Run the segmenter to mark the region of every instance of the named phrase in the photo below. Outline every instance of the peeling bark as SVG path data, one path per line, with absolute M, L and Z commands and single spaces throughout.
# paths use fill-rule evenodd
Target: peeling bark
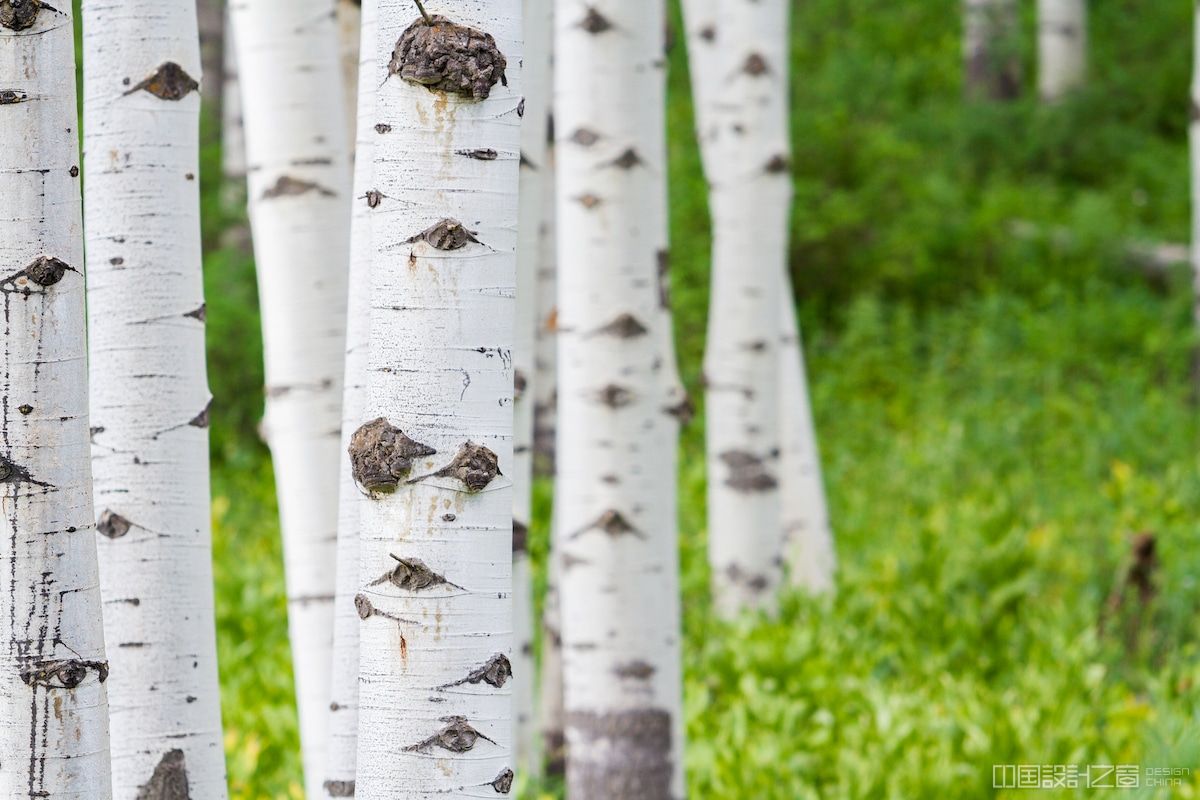
M 370 798 L 480 797 L 510 786 L 514 758 L 511 692 L 500 655 L 520 679 L 512 651 L 513 358 L 516 275 L 518 160 L 464 158 L 459 151 L 519 153 L 521 16 L 518 0 L 471 0 L 429 3 L 431 13 L 443 12 L 454 30 L 429 31 L 409 0 L 381 0 L 371 70 L 377 91 L 373 141 L 373 189 L 389 200 L 371 210 L 370 346 L 366 401 L 357 425 L 380 416 L 435 453 L 413 457 L 410 474 L 390 492 L 374 492 L 363 501 L 360 534 L 360 621 L 359 735 L 356 792 Z M 508 64 L 509 87 L 497 82 L 481 91 L 471 64 L 433 64 L 426 56 L 456 42 L 487 56 L 483 71 Z M 464 51 L 445 53 L 451 62 Z
M 0 290 L 4 329 L 0 341 L 0 496 L 5 526 L 0 554 L 4 585 L 0 600 L 0 797 L 60 800 L 108 800 L 111 796 L 106 682 L 109 672 L 105 654 L 91 492 L 87 390 L 82 226 L 78 161 L 74 36 L 69 3 L 56 9 L 33 2 L 0 1 L 0 85 L 19 96 L 37 100 L 0 106 L 0 192 L 9 211 L 0 222 L 0 274 L 13 274 L 47 256 L 73 266 L 51 281 L 35 282 L 24 276 L 25 287 Z
M 662 31 L 665 3 L 612 0 L 588 4 L 559 0 L 555 24 L 555 125 L 562 133 L 557 145 L 559 410 L 556 499 L 558 568 L 570 578 L 557 584 L 561 603 L 568 795 L 577 798 L 679 798 L 684 795 L 680 678 L 676 484 L 676 455 L 679 421 L 663 411 L 681 400 L 671 337 L 670 314 L 660 294 L 660 254 L 666 250 L 665 153 L 665 88 Z M 621 666 L 640 661 L 654 670 L 648 680 L 633 681 L 621 676 Z M 635 719 L 659 721 L 650 747 Z
M 289 390 L 268 392 L 263 427 L 273 458 L 280 509 L 289 604 L 289 621 L 308 797 L 320 796 L 324 780 L 331 684 L 339 472 L 342 456 L 340 435 L 351 208 L 351 175 L 336 19 L 331 0 L 264 0 L 230 6 L 244 105 L 251 221 L 262 311 L 267 385 Z

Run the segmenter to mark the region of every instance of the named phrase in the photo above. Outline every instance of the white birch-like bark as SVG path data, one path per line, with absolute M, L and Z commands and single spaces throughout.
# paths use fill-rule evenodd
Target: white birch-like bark
M 534 401 L 534 473 L 539 476 L 552 476 L 554 472 L 555 423 L 557 407 L 557 377 L 556 373 L 557 351 L 557 288 L 555 198 L 556 173 L 551 110 L 549 114 L 546 135 L 548 140 L 543 165 L 543 197 L 541 203 L 542 212 L 539 227 L 539 253 L 536 278 L 537 302 L 535 340 L 535 363 L 533 387 Z M 547 92 L 551 95 L 552 73 L 548 73 Z
M 308 797 L 319 797 L 324 779 L 331 681 L 341 410 L 345 336 L 351 181 L 336 23 L 329 0 L 237 0 L 231 8 L 244 108 L 248 169 L 249 208 L 258 275 L 268 391 L 263 429 L 273 457 L 283 534 L 291 639 Z
M 998 100 L 1014 99 L 1020 93 L 1021 75 L 1020 63 L 1014 40 L 1019 27 L 1017 0 L 964 0 L 964 50 L 965 86 L 968 96 Z
M 537 667 L 534 655 L 534 614 L 532 568 L 526 544 L 532 517 L 532 494 L 536 384 L 536 341 L 539 262 L 542 250 L 541 223 L 545 198 L 544 181 L 553 175 L 546 170 L 550 79 L 551 0 L 523 0 L 523 25 L 524 57 L 521 70 L 524 101 L 521 136 L 515 344 L 513 354 L 515 377 L 514 422 L 514 536 L 513 559 L 514 604 L 513 686 L 516 760 L 521 772 L 528 775 L 540 774 L 540 752 L 535 700 Z
M 345 454 L 365 408 L 369 339 L 372 243 L 367 192 L 372 188 L 376 66 L 373 60 L 377 29 L 378 0 L 364 0 L 361 9 L 361 60 L 357 72 L 358 119 L 351 233 L 348 314 L 347 318 L 341 454 Z M 354 797 L 357 755 L 359 620 L 354 603 L 359 581 L 359 519 L 364 494 L 356 486 L 349 461 L 341 456 L 332 681 L 329 726 L 329 750 L 326 775 L 322 785 L 325 798 Z
M 568 795 L 579 800 L 614 797 L 653 800 L 683 796 L 676 490 L 675 469 L 680 410 L 662 268 L 666 263 L 665 61 L 662 40 L 663 2 L 556 0 L 555 99 L 559 289 L 559 412 L 556 509 L 559 530 Z
M 0 188 L 7 210 L 0 222 L 0 300 L 3 304 L 4 335 L 0 355 L 0 499 L 5 527 L 0 552 L 4 586 L 0 604 L 0 797 L 106 800 L 111 797 L 105 652 L 92 506 L 88 432 L 84 278 L 73 27 L 68 3 L 55 8 L 5 3 L 0 9 Z
M 759 512 L 779 513 L 780 525 L 767 535 L 757 534 L 759 551 L 753 554 L 735 537 L 754 528 L 737 524 L 736 502 L 710 503 L 710 545 L 720 604 L 725 608 L 768 601 L 769 595 L 754 589 L 778 581 L 781 565 L 786 566 L 792 583 L 815 593 L 832 588 L 835 557 L 791 284 L 787 271 L 787 239 L 792 198 L 788 136 L 788 11 L 783 0 L 751 5 L 744 0 L 687 0 L 684 5 L 696 123 L 704 164 L 712 186 L 714 237 L 714 286 L 707 377 L 709 382 L 710 490 L 736 498 L 737 492 L 727 481 L 777 448 L 779 459 L 758 480 L 771 477 L 778 481 L 781 497 Z M 763 378 L 761 362 L 752 376 L 754 356 L 742 353 L 724 337 L 745 329 L 739 314 L 760 312 L 769 318 L 768 297 L 780 312 L 772 340 L 777 341 L 776 374 Z M 758 429 L 756 406 L 775 406 L 777 446 L 729 459 L 714 432 L 738 435 L 737 419 Z M 765 265 L 778 289 L 747 283 L 743 264 Z M 733 391 L 742 377 L 745 387 L 777 387 L 775 402 Z M 742 303 L 727 295 L 738 287 L 718 288 L 722 269 L 750 292 Z M 732 378 L 721 375 L 713 360 L 733 368 Z M 756 213 L 752 226 L 745 221 L 749 208 Z M 766 327 L 755 324 L 754 335 L 766 335 Z M 720 513 L 725 512 L 726 528 L 717 528 Z M 760 208 L 771 208 L 772 216 L 764 221 Z M 713 394 L 726 395 L 714 404 Z
M 92 451 L 104 620 L 112 671 L 108 685 L 112 738 L 113 795 L 120 800 L 168 796 L 169 787 L 185 787 L 191 798 L 225 798 L 226 787 L 215 637 L 208 453 L 209 395 L 205 356 L 205 320 L 200 231 L 199 165 L 200 59 L 195 0 L 84 0 L 84 110 Z
M 338 23 L 342 78 L 345 95 L 347 122 L 347 140 L 353 154 L 358 137 L 359 106 L 357 96 L 361 83 L 359 79 L 360 45 L 363 12 L 362 0 L 338 0 L 336 12 Z
M 782 447 L 780 461 L 783 491 L 781 512 L 783 521 L 784 557 L 790 583 L 813 594 L 833 592 L 837 562 L 807 378 L 803 344 L 797 319 L 791 278 L 786 269 L 783 273 L 782 305 L 780 399 Z
M 1045 101 L 1054 102 L 1083 84 L 1086 75 L 1087 57 L 1087 9 L 1086 0 L 1038 0 L 1038 13 L 1039 95 Z
M 378 86 L 373 164 L 371 329 L 366 413 L 351 445 L 357 482 L 372 493 L 362 509 L 360 546 L 360 663 L 358 796 L 369 800 L 491 796 L 510 792 L 514 779 L 512 571 L 514 334 L 521 113 L 521 4 L 519 0 L 441 0 L 424 3 L 436 24 L 427 26 L 409 0 L 381 0 L 373 84 Z M 461 66 L 474 75 L 474 91 L 464 96 L 440 86 L 417 86 L 401 77 L 417 74 L 437 83 L 439 45 L 461 28 L 471 28 L 473 65 L 452 56 L 451 72 Z M 507 61 L 507 86 L 501 85 L 497 49 Z M 411 51 L 406 47 L 389 63 L 400 41 L 420 38 Z

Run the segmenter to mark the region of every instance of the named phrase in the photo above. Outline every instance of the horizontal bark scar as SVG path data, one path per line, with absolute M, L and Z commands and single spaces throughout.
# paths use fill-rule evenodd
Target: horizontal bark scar
M 48 489 L 55 488 L 50 484 L 34 479 L 28 469 L 18 465 L 7 457 L 0 456 L 0 483 L 21 484 L 26 484 Z
M 627 535 L 631 535 L 641 539 L 646 539 L 645 535 L 635 527 L 618 511 L 610 509 L 602 513 L 596 520 L 577 531 L 570 536 L 571 539 L 576 539 L 591 531 L 597 531 L 602 532 L 614 538 Z
M 167 61 L 160 65 L 153 73 L 125 92 L 124 97 L 140 91 L 144 91 L 161 99 L 169 101 L 179 101 L 191 92 L 199 89 L 199 83 L 186 72 L 177 62 Z
M 261 200 L 267 200 L 285 197 L 302 195 L 314 191 L 325 197 L 336 197 L 336 192 L 311 181 L 296 178 L 286 175 L 281 175 L 273 185 L 264 190 L 261 196 Z
M 60 282 L 67 272 L 76 272 L 76 270 L 60 259 L 51 256 L 41 255 L 23 269 L 16 273 L 0 280 L 0 293 L 18 293 L 28 295 L 34 293 L 34 287 L 48 288 Z
M 487 447 L 468 441 L 462 445 L 453 460 L 443 468 L 431 474 L 410 479 L 407 483 L 412 484 L 432 478 L 440 478 L 444 477 L 455 478 L 462 482 L 470 492 L 479 492 L 484 490 L 494 479 L 502 474 L 499 468 L 498 456 Z
M 756 454 L 742 450 L 728 450 L 719 455 L 720 460 L 729 468 L 729 474 L 724 483 L 737 491 L 745 493 L 753 493 L 770 491 L 778 488 L 778 480 L 767 471 L 766 459 Z
M 27 101 L 29 97 L 25 91 L 8 89 L 9 90 L 0 90 L 0 105 L 12 105 Z
M 473 670 L 465 677 L 457 681 L 445 684 L 438 688 L 444 689 L 458 686 L 469 683 L 473 684 L 486 683 L 497 688 L 502 688 L 512 676 L 512 669 L 510 660 L 503 654 L 494 654 L 484 665 Z
M 483 734 L 471 726 L 466 718 L 461 716 L 442 717 L 440 721 L 449 723 L 435 734 L 419 743 L 405 747 L 404 752 L 429 752 L 432 748 L 436 747 L 455 753 L 467 753 L 475 747 L 480 738 L 495 745 L 496 741 Z
M 456 251 L 464 248 L 469 244 L 480 244 L 473 231 L 468 230 L 460 221 L 450 218 L 445 218 L 405 241 L 410 244 L 423 241 L 438 250 L 443 251 Z
M 400 589 L 417 592 L 443 585 L 462 590 L 464 588 L 448 581 L 444 576 L 433 571 L 419 558 L 403 558 L 394 554 L 388 555 L 397 562 L 395 567 L 369 584 L 371 587 L 389 583 Z
M 74 689 L 85 680 L 89 672 L 96 672 L 100 683 L 104 683 L 108 678 L 109 670 L 107 662 L 75 659 L 53 660 L 32 662 L 23 667 L 20 672 L 21 679 L 27 686 L 57 689 Z

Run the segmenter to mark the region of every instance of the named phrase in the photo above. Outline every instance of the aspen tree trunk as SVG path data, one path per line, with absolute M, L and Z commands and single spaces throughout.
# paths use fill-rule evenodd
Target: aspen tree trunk
M 788 15 L 786 3 L 776 0 L 749 10 L 730 0 L 689 0 L 684 5 L 696 122 L 706 171 L 711 182 L 714 231 L 714 287 L 707 363 L 710 493 L 724 496 L 710 503 L 710 545 L 719 605 L 726 611 L 770 601 L 769 590 L 781 577 L 780 565 L 787 566 L 792 583 L 815 593 L 831 588 L 835 561 L 791 285 L 786 262 L 792 188 L 788 139 Z M 779 524 L 756 535 L 757 545 L 747 546 L 740 537 L 755 529 L 741 521 L 756 504 L 761 518 L 778 515 Z M 773 366 L 757 359 L 759 337 L 768 336 L 776 352 Z M 770 318 L 777 303 L 779 321 L 747 329 L 742 315 Z M 774 400 L 737 389 L 775 386 Z M 760 450 L 737 448 L 738 438 L 760 438 Z M 764 270 L 755 283 L 746 274 L 746 263 Z M 774 447 L 761 435 L 770 429 L 779 442 Z M 755 220 L 748 224 L 744 215 L 753 208 Z M 768 220 L 759 211 L 765 207 L 772 211 Z M 739 499 L 749 507 L 738 513 Z M 764 427 L 759 419 L 775 420 Z
M 1190 141 L 1192 236 L 1191 257 L 1195 296 L 1193 309 L 1196 325 L 1200 329 L 1200 2 L 1196 7 L 1193 36 L 1194 60 L 1191 90 L 1189 137 Z M 1200 349 L 1193 349 L 1192 377 L 1194 382 L 1200 389 Z
M 283 535 L 291 638 L 308 797 L 318 796 L 324 779 L 331 681 L 340 434 L 349 248 L 350 179 L 337 30 L 328 0 L 240 0 L 232 8 L 245 117 L 249 203 L 263 320 L 267 392 L 264 432 L 273 455 Z
M 345 96 L 347 123 L 347 140 L 353 154 L 358 135 L 359 110 L 357 96 L 360 84 L 358 75 L 360 56 L 360 41 L 362 30 L 362 0 L 338 0 L 336 12 L 338 23 L 342 77 Z
M 227 16 L 223 0 L 197 0 L 197 18 L 203 80 L 200 87 L 203 106 L 215 120 L 222 120 L 222 105 L 224 82 L 222 74 L 226 57 L 225 53 L 226 47 L 225 37 Z
M 84 110 L 92 447 L 101 585 L 112 672 L 109 682 L 114 797 L 131 800 L 185 785 L 191 797 L 224 798 L 226 787 L 216 652 L 211 545 L 208 434 L 210 397 L 206 373 L 199 186 L 200 57 L 195 0 L 84 0 Z
M 514 516 L 513 567 L 514 595 L 514 681 L 513 685 L 516 759 L 521 771 L 530 775 L 540 772 L 537 719 L 535 707 L 536 663 L 534 656 L 534 617 L 532 569 L 526 544 L 532 517 L 533 443 L 536 388 L 535 354 L 537 297 L 545 180 L 553 175 L 546 171 L 551 22 L 551 0 L 522 0 L 524 55 L 521 73 L 525 105 L 521 131 L 515 346 L 513 355 L 515 380 L 514 421 Z
M 232 194 L 239 198 L 244 195 L 246 175 L 246 155 L 242 97 L 238 69 L 235 36 L 227 10 L 225 32 L 226 39 L 223 56 L 221 117 L 222 121 L 222 172 L 227 188 L 236 189 Z
M 783 273 L 782 305 L 780 400 L 782 449 L 780 461 L 783 491 L 781 512 L 783 521 L 784 557 L 791 584 L 814 594 L 833 591 L 837 563 L 807 379 L 803 345 L 797 320 L 791 279 L 786 269 Z
M 1085 79 L 1087 60 L 1087 9 L 1086 0 L 1038 0 L 1039 95 L 1045 101 L 1052 103 L 1082 85 Z
M 358 121 L 351 230 L 348 315 L 346 333 L 345 373 L 342 418 L 342 453 L 346 452 L 365 405 L 369 343 L 370 291 L 372 247 L 369 207 L 365 199 L 372 186 L 376 77 L 377 0 L 365 0 L 361 8 L 361 60 L 357 70 Z M 359 621 L 354 602 L 359 580 L 359 519 L 364 496 L 355 483 L 349 459 L 341 457 L 332 682 L 329 725 L 329 750 L 323 798 L 354 797 L 357 755 Z
M 4 335 L 0 355 L 0 501 L 7 530 L 0 545 L 4 588 L 0 596 L 0 797 L 105 800 L 111 797 L 105 651 L 93 524 L 88 432 L 83 245 L 81 221 L 74 41 L 70 7 L 3 4 L 0 8 L 0 188 L 7 210 L 0 222 L 0 299 L 3 303 Z
M 381 0 L 373 84 L 379 87 L 375 117 L 374 184 L 364 200 L 372 209 L 372 286 L 367 408 L 349 447 L 357 483 L 370 494 L 361 516 L 360 593 L 355 599 L 360 625 L 358 796 L 365 799 L 481 797 L 510 792 L 514 781 L 512 562 L 514 335 L 521 114 L 529 105 L 522 100 L 520 0 L 441 0 L 425 3 L 432 20 L 424 20 L 409 0 Z
M 555 203 L 555 156 L 553 142 L 553 121 L 550 113 L 546 133 L 548 141 L 544 158 L 542 212 L 539 228 L 539 250 L 536 293 L 537 297 L 535 341 L 534 418 L 534 473 L 540 476 L 553 476 L 556 429 L 557 389 L 556 361 L 557 357 L 557 285 Z
M 1018 30 L 1018 0 L 964 0 L 964 50 L 965 84 L 967 95 L 979 99 L 1006 100 L 1014 99 L 1021 92 L 1021 73 L 1019 57 L 1015 47 L 1015 40 Z
M 559 419 L 557 512 L 559 529 L 568 794 L 574 799 L 683 797 L 676 491 L 675 465 L 680 411 L 662 270 L 666 263 L 665 86 L 661 2 L 557 0 L 555 27 L 555 120 L 557 141 L 559 251 Z

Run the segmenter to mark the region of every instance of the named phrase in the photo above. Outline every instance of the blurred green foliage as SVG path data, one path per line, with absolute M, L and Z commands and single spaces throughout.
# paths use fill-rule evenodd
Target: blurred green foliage
M 962 103 L 958 0 L 808 0 L 795 4 L 793 83 L 797 188 L 792 265 L 801 299 L 816 411 L 842 566 L 836 599 L 786 598 L 776 619 L 753 617 L 729 624 L 713 621 L 706 596 L 702 419 L 685 432 L 681 478 L 688 770 L 692 797 L 717 799 L 1037 797 L 1039 792 L 998 793 L 990 787 L 993 763 L 1123 763 L 1200 768 L 1200 420 L 1188 387 L 1189 352 L 1194 342 L 1185 275 L 1155 289 L 1125 264 L 1130 241 L 1186 241 L 1188 232 L 1187 105 L 1190 5 L 1092 0 L 1092 81 L 1085 91 L 1050 109 L 1028 99 L 1004 106 Z M 255 430 L 262 403 L 261 347 L 251 258 L 235 242 L 244 217 L 222 205 L 218 146 L 204 152 L 203 179 L 214 418 L 214 512 L 220 657 L 232 797 L 302 797 L 278 528 L 268 456 Z M 673 49 L 670 106 L 672 231 L 678 340 L 683 374 L 696 399 L 707 302 L 708 229 L 705 190 L 694 142 L 683 43 Z M 1099 632 L 1100 613 L 1128 560 L 1130 536 L 1145 529 L 1160 539 L 1159 594 L 1128 636 Z M 540 485 L 531 547 L 544 564 L 551 489 Z M 1027 76 L 1032 84 L 1032 2 L 1025 5 Z M 1153 796 L 1200 797 L 1200 781 L 1187 786 Z M 529 787 L 528 797 L 555 796 L 554 787 Z

